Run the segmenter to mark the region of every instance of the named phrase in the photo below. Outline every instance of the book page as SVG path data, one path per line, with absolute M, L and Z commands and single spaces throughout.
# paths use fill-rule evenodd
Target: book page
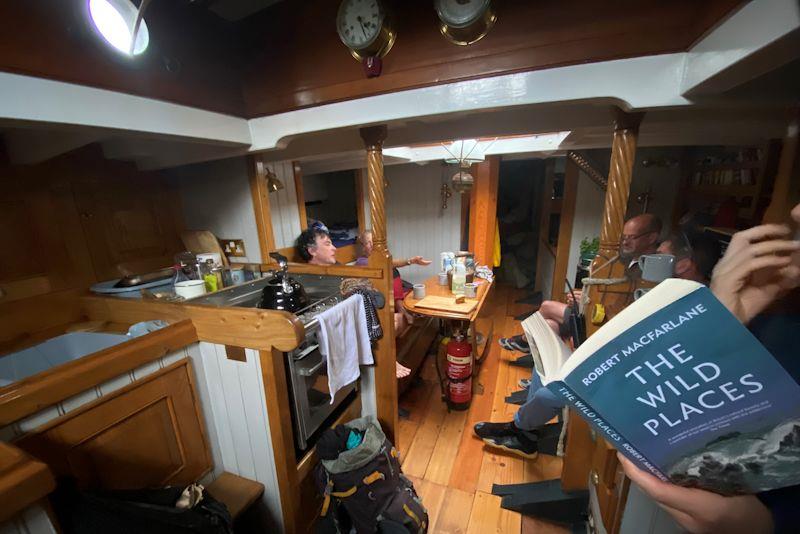
M 649 316 L 694 291 L 705 286 L 697 282 L 679 279 L 666 279 L 620 312 L 586 340 L 575 352 L 566 364 L 562 366 L 558 377 L 551 377 L 551 380 L 561 380 L 595 352 L 611 341 Z
M 523 331 L 531 348 L 531 352 L 536 370 L 542 380 L 543 384 L 550 382 L 558 375 L 560 369 L 573 352 L 549 325 L 540 313 L 536 312 L 522 322 Z

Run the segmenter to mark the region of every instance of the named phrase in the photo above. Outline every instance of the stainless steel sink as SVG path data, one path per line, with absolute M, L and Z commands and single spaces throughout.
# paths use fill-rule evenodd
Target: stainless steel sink
M 188 301 L 194 304 L 206 304 L 221 307 L 257 307 L 261 297 L 262 291 L 268 280 L 272 277 L 272 273 L 266 273 L 264 278 L 229 288 L 210 294 L 195 298 Z M 309 298 L 313 302 L 324 298 L 338 292 L 342 277 L 306 274 L 289 274 L 302 284 Z

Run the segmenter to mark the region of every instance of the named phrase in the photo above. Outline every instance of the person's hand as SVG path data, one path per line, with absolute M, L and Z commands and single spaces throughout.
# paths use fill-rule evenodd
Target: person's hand
M 575 289 L 571 292 L 567 291 L 566 296 L 567 304 L 572 305 L 575 299 L 580 300 L 582 296 L 582 289 Z M 574 299 L 573 296 L 573 292 L 574 294 Z
M 739 320 L 746 324 L 784 293 L 800 285 L 800 262 L 796 253 L 800 250 L 800 242 L 787 239 L 791 230 L 785 225 L 768 224 L 755 227 L 734 234 L 724 256 L 714 268 L 710 285 L 713 293 Z M 800 210 L 794 208 L 793 217 L 796 211 L 800 218 Z
M 414 264 L 424 266 L 430 265 L 432 263 L 431 260 L 424 259 L 422 256 L 415 256 L 410 258 L 409 257 L 408 261 L 410 264 Z
M 692 533 L 760 534 L 773 532 L 772 517 L 768 509 L 753 495 L 726 497 L 708 491 L 678 486 L 661 480 L 641 470 L 618 452 L 618 457 L 626 474 L 643 492 L 649 496 L 666 511 L 684 528 Z

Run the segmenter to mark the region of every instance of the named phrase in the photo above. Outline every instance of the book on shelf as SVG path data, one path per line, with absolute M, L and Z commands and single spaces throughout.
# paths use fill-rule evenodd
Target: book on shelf
M 535 369 L 548 389 L 560 396 L 603 437 L 636 465 L 660 478 L 682 486 L 701 488 L 726 495 L 755 493 L 800 483 L 800 386 L 756 339 L 702 284 L 672 278 L 659 284 L 614 317 L 572 352 L 537 312 L 522 323 L 533 352 Z

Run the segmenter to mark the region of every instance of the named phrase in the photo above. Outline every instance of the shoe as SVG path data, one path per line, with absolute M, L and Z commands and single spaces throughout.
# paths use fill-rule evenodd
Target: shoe
M 497 448 L 521 457 L 532 460 L 538 458 L 538 443 L 527 438 L 522 432 L 514 436 L 509 436 L 493 439 L 484 439 L 485 443 L 492 447 Z
M 518 381 L 519 388 L 525 389 L 529 388 L 531 383 L 531 379 L 525 378 L 523 378 Z
M 476 435 L 482 439 L 496 438 L 503 436 L 513 436 L 521 431 L 514 425 L 513 421 L 503 423 L 481 422 L 475 424 L 473 428 Z
M 530 354 L 530 348 L 527 342 L 522 335 L 518 335 L 520 336 L 516 336 L 505 338 L 501 338 L 497 341 L 503 349 L 511 351 L 516 351 L 520 352 L 524 354 Z
M 517 359 L 509 362 L 509 365 L 526 368 L 534 368 L 534 362 L 532 354 L 527 354 L 517 358 Z

